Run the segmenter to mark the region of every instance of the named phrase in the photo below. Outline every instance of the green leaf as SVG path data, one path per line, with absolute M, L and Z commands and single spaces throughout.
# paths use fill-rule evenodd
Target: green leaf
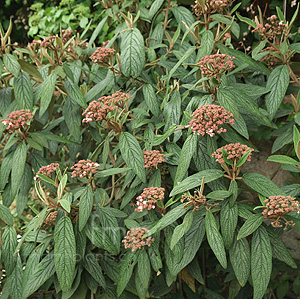
M 40 90 L 39 99 L 40 97 L 40 110 L 39 114 L 40 118 L 42 117 L 47 110 L 51 102 L 53 94 L 55 89 L 55 85 L 57 77 L 57 73 L 53 72 L 48 76 L 47 76 L 45 80 L 42 84 Z
M 178 225 L 174 230 L 171 241 L 170 246 L 171 251 L 178 242 L 190 228 L 191 226 L 192 225 L 194 212 L 193 211 L 189 211 L 185 216 L 183 220 L 182 224 Z
M 99 263 L 97 260 L 95 255 L 91 252 L 89 252 L 84 258 L 84 267 L 99 284 L 105 289 L 106 287 L 106 281 Z
M 245 173 L 242 178 L 245 184 L 246 184 L 255 191 L 267 197 L 275 195 L 285 195 L 283 191 L 274 183 L 268 178 L 260 174 L 256 173 Z
M 144 67 L 145 63 L 145 49 L 143 36 L 137 28 L 133 28 L 128 30 L 122 34 L 122 40 L 120 48 L 121 48 L 121 70 L 125 77 L 130 77 L 137 78 L 141 73 Z
M 239 14 L 237 14 L 238 19 L 243 22 L 244 22 L 249 25 L 253 27 L 253 28 L 257 28 L 255 27 L 257 26 L 255 22 L 248 18 L 244 17 Z
M 149 258 L 146 250 L 141 250 L 138 257 L 138 274 L 143 287 L 146 289 L 148 289 L 150 280 L 151 271 Z
M 287 66 L 285 65 L 280 65 L 275 68 L 271 73 L 268 78 L 266 88 L 268 88 L 272 91 L 266 96 L 266 103 L 267 111 L 268 111 L 270 115 L 270 119 L 273 119 L 286 93 L 289 83 L 289 70 Z
M 59 202 L 62 208 L 65 209 L 69 214 L 71 210 L 71 206 L 70 203 L 66 198 L 62 198 Z
M 164 132 L 165 132 L 174 124 L 178 124 L 180 123 L 181 111 L 181 96 L 179 91 L 174 91 L 171 98 L 169 102 L 166 103 L 164 107 L 163 114 L 165 118 L 166 123 L 164 127 Z M 175 137 L 177 133 L 181 133 L 180 131 L 179 131 L 175 133 Z
M 121 261 L 120 278 L 117 285 L 117 296 L 119 297 L 122 293 L 126 287 L 132 275 L 135 264 L 137 263 L 139 251 L 136 252 L 128 251 L 122 259 Z
M 49 253 L 45 257 L 32 271 L 28 281 L 25 286 L 22 293 L 22 298 L 27 298 L 34 292 L 42 285 L 51 277 L 53 276 L 55 272 L 54 259 L 53 252 Z
M 231 207 L 230 208 L 229 200 L 226 200 L 222 206 L 220 214 L 220 221 L 221 231 L 224 242 L 225 248 L 229 249 L 233 241 L 234 235 L 238 220 L 238 209 L 237 204 L 235 204 Z
M 18 76 L 20 72 L 20 66 L 16 57 L 11 54 L 4 54 L 3 57 L 3 61 L 6 68 L 9 72 L 13 74 L 15 78 L 18 77 Z
M 233 244 L 229 250 L 229 254 L 230 260 L 232 266 L 236 277 L 239 283 L 243 288 L 247 282 L 248 278 L 250 274 L 250 249 L 249 244 L 246 238 L 240 239 L 242 240 L 237 240 L 235 237 L 234 240 Z
M 184 179 L 186 175 L 192 158 L 194 153 L 195 152 L 197 147 L 198 135 L 194 134 L 190 134 L 184 143 L 180 154 L 180 157 L 175 177 L 174 182 L 174 186 L 175 186 Z
M 42 81 L 44 81 L 43 77 L 42 76 L 36 67 L 28 62 L 21 59 L 18 59 L 18 63 L 20 64 L 22 70 L 27 73 L 33 77 L 34 77 Z
M 207 55 L 210 55 L 213 49 L 214 43 L 214 37 L 213 33 L 209 30 L 206 30 L 201 37 L 201 46 L 197 57 L 201 58 Z
M 229 192 L 232 192 L 232 194 L 229 199 L 230 207 L 234 207 L 233 206 L 236 201 L 238 194 L 238 189 L 237 182 L 234 180 L 233 179 L 230 183 L 229 190 Z
M 267 160 L 268 161 L 277 162 L 277 163 L 293 165 L 299 165 L 299 162 L 298 162 L 294 159 L 288 156 L 280 155 L 272 155 L 274 156 L 269 156 Z
M 262 215 L 258 214 L 254 214 L 248 218 L 243 225 L 239 231 L 237 237 L 238 240 L 246 237 L 256 231 L 259 226 L 261 225 L 264 218 Z
M 289 49 L 298 53 L 300 53 L 300 43 L 294 43 L 290 45 L 289 48 Z
M 253 235 L 251 246 L 251 275 L 253 283 L 254 292 L 253 299 L 262 299 L 268 287 L 270 279 L 272 268 L 272 250 L 269 237 L 264 227 L 260 227 Z
M 130 168 L 110 168 L 112 169 L 108 169 L 100 171 L 94 175 L 96 176 L 94 177 L 101 178 L 102 178 L 110 176 L 117 174 L 125 173 L 126 172 L 132 169 Z
M 90 185 L 89 184 L 86 188 L 85 186 L 84 192 L 81 194 L 79 204 L 79 231 L 83 231 L 82 230 L 85 226 L 89 218 L 92 211 L 94 198 L 94 194 Z
M 144 160 L 143 153 L 138 142 L 136 138 L 128 132 L 123 132 L 120 137 L 120 141 L 119 143 L 122 156 L 127 165 L 132 168 L 132 169 L 139 178 L 144 182 L 146 182 L 146 173 L 144 167 Z
M 147 237 L 163 229 L 171 224 L 186 213 L 187 211 L 183 206 L 182 204 L 173 209 L 165 215 L 143 236 L 146 237 Z
M 260 71 L 266 74 L 269 74 L 270 72 L 266 66 L 263 63 L 256 61 L 253 59 L 248 55 L 240 51 L 234 49 L 228 48 L 221 44 L 217 44 L 218 48 L 220 48 L 221 52 L 221 53 L 229 55 L 234 57 L 241 62 L 248 64 L 251 67 L 258 71 Z
M 170 126 L 166 132 L 162 135 L 158 135 L 154 136 L 153 141 L 151 144 L 153 146 L 157 146 L 163 143 L 167 138 L 173 134 L 177 126 L 178 125 L 174 124 Z
M 153 114 L 154 116 L 159 117 L 160 113 L 161 113 L 160 108 L 160 103 L 154 89 L 151 84 L 145 84 L 143 87 L 143 92 L 144 98 L 148 107 Z
M 155 0 L 151 5 L 151 6 L 149 10 L 149 16 L 151 20 L 157 12 L 161 7 L 164 2 L 164 0 Z
M 271 245 L 272 247 L 272 251 L 273 257 L 274 257 L 281 261 L 286 263 L 288 265 L 293 268 L 297 268 L 297 266 L 295 262 L 290 253 L 286 247 L 286 246 L 275 231 L 268 227 L 266 227 L 267 232 L 269 236 Z
M 300 134 L 298 130 L 296 125 L 294 125 L 293 128 L 293 137 L 294 149 L 299 160 L 300 160 L 300 148 L 299 144 L 300 138 Z
M 27 147 L 24 142 L 21 142 L 16 149 L 13 156 L 13 160 L 14 162 L 11 175 L 11 196 L 14 197 L 19 189 L 20 188 L 20 184 L 25 170 L 26 159 L 27 155 Z
M 195 22 L 195 18 L 191 12 L 190 10 L 183 6 L 173 6 L 171 9 L 172 12 L 176 20 L 177 24 L 180 24 L 181 28 L 183 32 L 186 32 L 187 30 L 183 22 L 189 27 Z M 188 38 L 194 42 L 194 39 L 191 37 Z
M 15 97 L 18 104 L 19 108 L 32 110 L 33 106 L 33 90 L 31 81 L 29 75 L 23 72 L 18 75 L 18 77 L 14 79 L 14 87 Z
M 218 199 L 223 199 L 227 198 L 232 195 L 232 192 L 224 190 L 218 190 L 211 192 L 205 196 L 208 198 L 217 200 Z
M 67 92 L 71 99 L 75 102 L 80 106 L 84 108 L 85 108 L 88 106 L 85 98 L 81 91 L 80 87 L 74 84 L 74 82 L 68 78 L 65 81 L 65 85 L 64 85 Z
M 108 16 L 105 16 L 97 26 L 96 29 L 93 30 L 93 33 L 90 39 L 88 44 L 88 48 L 90 48 L 96 39 L 98 38 L 99 34 L 103 27 L 106 23 Z
M 2 246 L 1 250 L 2 260 L 3 260 L 6 272 L 6 275 L 9 276 L 11 275 L 15 267 L 17 260 L 17 255 L 15 254 L 14 253 L 17 246 L 17 234 L 15 228 L 12 226 L 6 226 L 2 234 L 1 241 L 2 239 Z
M 55 227 L 54 236 L 54 260 L 57 277 L 63 292 L 67 292 L 71 288 L 74 277 L 75 268 L 76 264 L 76 243 L 72 223 L 69 217 L 63 216 L 58 222 Z
M 205 227 L 207 239 L 208 243 L 222 267 L 226 269 L 227 267 L 227 262 L 225 249 L 223 240 L 221 235 L 218 229 L 215 218 L 210 210 L 209 209 L 206 213 L 205 220 Z
M 8 279 L 6 283 L 8 283 L 10 287 L 10 291 L 11 299 L 20 299 L 22 294 L 22 276 L 23 278 L 22 262 L 20 256 L 17 256 L 17 261 L 14 269 L 12 273 Z
M 10 210 L 5 206 L 1 204 L 0 205 L 0 218 L 6 223 L 11 226 L 13 225 L 13 216 L 11 214 Z
M 173 196 L 184 192 L 199 186 L 202 184 L 202 180 L 204 176 L 204 183 L 208 183 L 212 181 L 216 180 L 222 177 L 224 172 L 218 169 L 207 169 L 209 170 L 204 170 L 197 173 L 193 175 L 188 177 L 172 189 L 170 196 Z

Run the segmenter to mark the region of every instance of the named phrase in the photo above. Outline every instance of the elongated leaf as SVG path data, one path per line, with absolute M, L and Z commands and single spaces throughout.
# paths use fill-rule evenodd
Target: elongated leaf
M 277 234 L 276 232 L 271 229 L 272 228 L 267 227 L 266 229 L 268 234 L 269 235 L 271 244 L 273 257 L 274 257 L 281 261 L 286 263 L 288 265 L 293 268 L 297 268 L 297 266 L 295 262 L 290 253 L 286 247 L 286 246 Z
M 71 99 L 79 105 L 84 108 L 88 107 L 87 106 L 86 100 L 79 87 L 73 83 L 73 81 L 68 78 L 65 81 L 65 88 Z
M 11 275 L 13 271 L 17 261 L 17 255 L 15 254 L 14 253 L 17 246 L 17 234 L 15 228 L 12 226 L 6 226 L 3 232 L 2 237 L 2 252 L 1 252 L 7 276 Z
M 146 175 L 144 167 L 144 160 L 143 153 L 137 140 L 134 136 L 127 132 L 123 132 L 120 137 L 120 143 L 119 143 L 122 156 L 127 165 L 131 167 L 138 177 L 144 182 L 146 182 Z
M 43 78 L 38 70 L 35 66 L 24 60 L 20 59 L 18 59 L 18 63 L 20 64 L 22 70 L 27 73 L 33 77 L 34 77 L 42 81 L 44 81 Z
M 64 292 L 68 291 L 71 288 L 74 277 L 74 274 L 76 262 L 76 243 L 72 223 L 69 217 L 63 216 L 56 225 L 54 233 L 54 260 L 56 273 L 61 287 Z
M 145 63 L 145 49 L 143 36 L 137 28 L 133 28 L 128 30 L 122 34 L 121 51 L 121 70 L 125 77 L 130 77 L 137 78 L 141 73 L 144 67 Z
M 183 32 L 186 32 L 187 30 L 184 24 L 185 23 L 189 28 L 195 22 L 195 18 L 192 14 L 190 10 L 183 6 L 173 6 L 171 9 L 172 13 L 173 13 L 177 23 L 178 25 L 179 23 Z M 189 36 L 188 38 L 192 41 L 194 42 L 194 40 L 193 38 Z
M 105 177 L 112 176 L 112 175 L 124 173 L 132 169 L 130 168 L 113 168 L 109 169 L 103 170 L 97 173 L 96 173 L 95 177 L 100 177 L 98 178 Z
M 29 76 L 27 73 L 21 72 L 18 77 L 14 79 L 14 89 L 16 101 L 18 102 L 18 106 L 22 109 L 27 109 L 32 110 L 33 106 L 33 90 L 31 81 Z
M 160 113 L 160 103 L 154 89 L 151 84 L 146 84 L 143 86 L 143 90 L 144 98 L 148 107 L 153 114 L 154 116 L 159 117 Z
M 42 84 L 41 88 L 40 97 L 40 109 L 39 116 L 42 117 L 48 108 L 51 102 L 53 94 L 55 89 L 55 85 L 57 77 L 57 74 L 54 72 L 52 72 L 45 80 Z
M 14 75 L 15 78 L 18 77 L 18 76 L 20 72 L 20 66 L 16 57 L 11 54 L 4 54 L 3 59 L 4 64 L 7 70 Z
M 151 271 L 149 258 L 147 252 L 148 251 L 142 250 L 139 255 L 138 258 L 138 273 L 140 280 L 142 284 L 145 289 L 148 289 L 150 280 Z
M 164 132 L 165 132 L 174 124 L 178 124 L 180 123 L 181 109 L 181 97 L 179 91 L 174 91 L 172 94 L 171 100 L 167 103 L 165 104 L 163 114 L 165 118 L 166 123 L 164 127 Z M 175 133 L 175 135 L 181 132 L 179 131 Z
M 149 236 L 159 231 L 173 223 L 175 221 L 187 212 L 186 208 L 185 210 L 183 206 L 184 205 L 180 205 L 173 209 L 165 215 L 155 224 L 153 228 L 148 231 L 144 236 L 145 237 Z
M 211 192 L 205 196 L 208 198 L 213 199 L 223 199 L 227 198 L 232 195 L 232 192 L 224 190 L 217 190 L 212 192 Z
M 221 209 L 220 215 L 220 219 L 221 231 L 224 242 L 225 247 L 228 249 L 231 245 L 233 241 L 235 231 L 238 220 L 238 209 L 237 204 L 234 204 L 231 208 L 228 200 L 227 199 Z
M 162 135 L 156 135 L 153 139 L 152 146 L 156 146 L 159 145 L 164 142 L 167 138 L 173 134 L 176 128 L 176 124 L 174 124 L 170 126 L 166 132 Z
M 209 209 L 206 213 L 205 220 L 205 227 L 207 239 L 210 246 L 215 255 L 222 266 L 222 267 L 226 269 L 227 267 L 227 262 L 225 249 L 223 240 L 221 235 L 219 231 L 214 217 L 211 211 Z
M 251 246 L 251 275 L 253 283 L 254 292 L 253 299 L 261 299 L 264 295 L 266 290 L 267 290 L 270 279 L 272 268 L 272 250 L 269 237 L 264 227 L 260 227 L 253 235 Z
M 22 276 L 23 278 L 22 262 L 20 257 L 18 254 L 16 264 L 12 273 L 8 279 L 7 283 L 8 283 L 10 287 L 10 291 L 11 299 L 20 299 L 22 295 Z
M 95 30 L 94 30 L 92 35 L 90 39 L 88 44 L 88 48 L 90 48 L 96 39 L 99 35 L 100 32 L 105 24 L 106 24 L 107 16 L 105 16 L 100 22 L 97 26 Z
M 26 161 L 27 153 L 27 147 L 24 142 L 21 142 L 16 149 L 13 156 L 14 164 L 12 169 L 11 178 L 11 196 L 14 197 L 19 189 L 23 174 L 24 174 Z
M 189 135 L 185 142 L 184 142 L 180 155 L 179 163 L 177 169 L 174 182 L 174 186 L 175 186 L 185 178 L 188 169 L 192 158 L 195 151 L 196 151 L 198 138 L 199 137 L 195 134 L 191 134 L 193 135 Z
M 88 185 L 84 190 L 80 198 L 79 205 L 79 231 L 83 231 L 82 230 L 86 224 L 90 216 L 92 210 L 94 198 L 94 195 L 92 190 L 90 186 Z
M 299 165 L 299 162 L 298 162 L 294 159 L 288 156 L 280 155 L 273 155 L 268 157 L 267 161 L 277 162 L 277 163 L 293 165 Z
M 54 259 L 53 252 L 52 252 L 48 254 L 47 254 L 43 260 L 33 269 L 30 277 L 22 292 L 22 298 L 27 298 L 34 292 L 52 276 L 55 272 Z
M 282 65 L 277 67 L 271 72 L 271 73 L 268 78 L 267 84 L 266 87 L 270 89 L 270 93 L 266 96 L 266 103 L 267 111 L 268 111 L 270 115 L 270 119 L 273 119 L 284 97 L 288 87 L 289 83 L 289 70 L 287 66 L 286 65 Z
M 248 218 L 239 231 L 237 238 L 238 240 L 246 237 L 254 232 L 262 223 L 264 217 L 261 215 L 253 214 L 252 216 Z
M 5 206 L 1 204 L 0 205 L 0 218 L 6 223 L 12 226 L 13 224 L 13 216 L 11 214 L 10 210 Z
M 201 47 L 199 52 L 198 57 L 201 58 L 207 55 L 210 55 L 213 49 L 214 43 L 214 37 L 213 33 L 209 30 L 208 30 L 204 32 L 201 38 Z
M 260 174 L 256 173 L 247 173 L 243 175 L 243 181 L 251 188 L 264 196 L 268 197 L 274 195 L 285 195 L 283 191 L 274 183 L 268 178 Z
M 121 262 L 120 277 L 120 278 L 117 285 L 117 293 L 118 297 L 119 297 L 126 287 L 131 277 L 134 267 L 137 262 L 138 258 L 138 252 L 134 252 L 130 251 L 126 253 Z
M 105 289 L 106 287 L 106 282 L 101 268 L 99 263 L 96 258 L 96 256 L 92 253 L 90 252 L 89 254 L 85 255 L 84 260 L 84 267 L 99 284 Z
M 232 266 L 237 279 L 239 283 L 243 288 L 247 282 L 248 278 L 250 274 L 250 249 L 248 241 L 244 238 L 238 241 L 235 237 L 234 240 L 233 244 L 229 250 L 229 254 L 230 260 Z
M 204 170 L 197 173 L 193 175 L 188 177 L 172 189 L 170 196 L 173 196 L 184 192 L 199 186 L 202 184 L 203 177 L 205 178 L 204 183 L 208 183 L 222 177 L 224 172 L 218 169 L 207 169 L 209 170 Z

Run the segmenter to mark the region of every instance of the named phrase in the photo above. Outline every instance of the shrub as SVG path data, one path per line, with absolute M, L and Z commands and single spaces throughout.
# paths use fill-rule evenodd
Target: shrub
M 14 48 L 7 35 L 1 34 L 1 70 L 0 111 L 2 115 L 0 185 L 2 201 L 0 206 L 2 255 L 5 272 L 1 282 L 3 298 L 57 297 L 68 298 L 83 298 L 95 295 L 99 298 L 222 298 L 247 297 L 262 298 L 274 289 L 274 281 L 269 284 L 272 273 L 276 275 L 278 261 L 285 263 L 289 271 L 298 266 L 279 237 L 285 229 L 300 231 L 299 204 L 300 184 L 289 182 L 281 188 L 263 174 L 243 172 L 245 163 L 251 163 L 252 156 L 260 154 L 256 145 L 268 139 L 273 141 L 271 153 L 281 150 L 281 155 L 271 155 L 268 160 L 280 163 L 296 176 L 299 171 L 299 80 L 292 63 L 295 53 L 299 53 L 299 43 L 291 43 L 291 30 L 300 6 L 288 22 L 281 11 L 266 20 L 261 16 L 253 21 L 236 13 L 240 3 L 231 8 L 232 1 L 197 1 L 193 11 L 173 3 L 156 0 L 148 8 L 132 4 L 115 14 L 109 9 L 87 42 L 82 35 L 67 30 L 33 42 L 24 48 Z M 236 49 L 241 25 L 246 23 L 261 39 L 250 55 Z M 109 16 L 119 23 L 111 40 L 97 48 L 94 44 Z M 283 104 L 285 94 L 291 94 L 291 103 Z M 253 197 L 247 198 L 244 191 L 252 191 Z

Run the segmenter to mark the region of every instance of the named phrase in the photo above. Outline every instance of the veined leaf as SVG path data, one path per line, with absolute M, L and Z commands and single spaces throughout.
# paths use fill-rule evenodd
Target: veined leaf
M 90 186 L 88 185 L 89 186 L 85 187 L 84 191 L 80 197 L 79 206 L 79 231 L 82 231 L 88 220 L 92 211 L 93 203 L 94 199 L 94 195 L 92 190 Z
M 33 91 L 32 84 L 30 78 L 28 74 L 24 72 L 21 72 L 18 76 L 18 77 L 14 79 L 14 89 L 16 101 L 18 102 L 18 106 L 22 109 L 27 109 L 32 110 L 33 106 Z
M 210 210 L 209 209 L 206 213 L 205 220 L 205 227 L 207 239 L 210 246 L 216 257 L 222 266 L 222 267 L 226 269 L 227 267 L 227 262 L 225 249 L 223 240 L 221 235 L 218 229 L 215 218 Z
M 151 271 L 149 258 L 146 250 L 141 250 L 138 257 L 138 273 L 141 283 L 145 289 L 148 289 L 150 280 Z
M 0 205 L 0 218 L 6 223 L 11 226 L 13 225 L 13 216 L 11 214 L 10 209 L 5 206 L 1 204 Z
M 40 109 L 39 116 L 42 117 L 48 108 L 51 102 L 53 94 L 55 89 L 55 85 L 57 77 L 57 76 L 56 72 L 52 72 L 45 80 L 42 84 L 41 87 L 41 91 L 39 95 L 40 97 Z
M 160 113 L 160 103 L 154 89 L 151 84 L 145 84 L 143 87 L 143 92 L 144 98 L 148 107 L 153 114 L 154 116 L 159 117 Z
M 201 58 L 207 55 L 210 55 L 213 49 L 214 43 L 214 36 L 213 34 L 209 29 L 202 34 L 201 41 L 201 46 L 199 52 L 198 57 Z
M 89 252 L 89 254 L 85 255 L 84 260 L 84 267 L 99 284 L 105 289 L 106 287 L 106 282 L 101 268 L 99 263 L 96 258 L 96 257 L 93 253 Z
M 15 78 L 18 77 L 18 76 L 20 72 L 20 66 L 17 59 L 14 55 L 10 54 L 4 54 L 3 59 L 4 64 L 7 70 L 14 75 Z
M 68 78 L 65 81 L 65 88 L 71 99 L 79 105 L 84 108 L 88 107 L 87 106 L 86 100 L 79 87 L 79 86 L 74 84 L 73 81 Z
M 15 250 L 17 246 L 17 234 L 15 228 L 12 226 L 6 226 L 3 232 L 2 237 L 2 248 L 1 252 L 7 276 L 10 276 L 14 269 L 17 261 L 17 255 L 15 254 Z
M 71 288 L 74 277 L 74 274 L 76 262 L 76 243 L 72 223 L 69 217 L 63 216 L 56 225 L 54 233 L 54 260 L 56 273 L 61 287 L 64 292 L 67 292 Z
M 273 155 L 268 157 L 267 161 L 277 162 L 277 163 L 293 165 L 299 165 L 299 162 L 298 162 L 294 159 L 288 156 L 280 155 Z
M 253 235 L 251 246 L 251 275 L 253 283 L 254 292 L 253 299 L 259 299 L 263 298 L 266 290 L 267 290 L 270 279 L 272 268 L 272 250 L 269 237 L 264 227 L 260 227 Z
M 246 237 L 254 232 L 262 223 L 264 217 L 260 214 L 253 214 L 252 216 L 248 218 L 239 231 L 237 237 L 238 240 Z

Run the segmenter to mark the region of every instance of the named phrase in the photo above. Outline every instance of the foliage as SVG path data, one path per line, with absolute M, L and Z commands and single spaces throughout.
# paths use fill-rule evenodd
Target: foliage
M 168 1 L 155 0 L 152 4 L 116 1 L 117 7 L 111 6 L 111 1 L 103 1 L 106 11 L 88 40 L 84 40 L 91 27 L 79 34 L 67 29 L 34 42 L 23 48 L 12 45 L 10 38 L 12 22 L 6 32 L 1 29 L 0 106 L 1 159 L 0 176 L 1 257 L 5 274 L 1 281 L 2 291 L 1 298 L 47 298 L 84 298 L 94 295 L 98 298 L 244 298 L 251 297 L 258 299 L 276 291 L 282 299 L 289 290 L 289 279 L 286 275 L 274 280 L 280 268 L 292 272 L 294 294 L 299 295 L 299 281 L 292 270 L 298 266 L 279 236 L 286 229 L 300 231 L 298 196 L 300 192 L 299 183 L 288 183 L 281 188 L 263 174 L 243 172 L 252 157 L 260 153 L 255 145 L 269 137 L 273 140 L 272 154 L 280 150 L 280 155 L 271 155 L 268 160 L 277 162 L 296 176 L 300 168 L 299 79 L 293 65 L 296 53 L 300 52 L 298 43 L 293 42 L 292 26 L 297 16 L 299 5 L 290 21 L 286 21 L 280 9 L 277 16 L 267 20 L 261 14 L 253 20 L 238 14 L 239 3 L 232 7 L 216 7 L 212 0 L 196 2 L 197 17 L 187 8 Z M 250 55 L 238 50 L 236 42 L 245 23 L 260 41 Z M 98 50 L 95 45 L 109 21 L 115 25 L 114 36 Z M 282 103 L 286 95 L 291 95 L 290 104 Z M 269 27 L 268 22 L 277 33 L 270 37 Z M 253 196 L 247 199 L 244 191 L 250 191 Z

